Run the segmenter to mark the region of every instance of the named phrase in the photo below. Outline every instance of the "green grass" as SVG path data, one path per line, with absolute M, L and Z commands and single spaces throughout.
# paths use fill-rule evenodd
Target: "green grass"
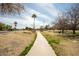
M 19 54 L 19 56 L 23 56 L 27 55 L 27 54 L 33 45 L 36 39 L 37 35 L 35 32 L 35 34 L 34 40 L 28 47 L 24 47 L 26 48 Z
M 47 34 L 42 34 L 49 40 L 47 40 L 49 44 L 59 44 L 60 42 L 60 40 L 54 37 L 52 38 L 53 37 Z

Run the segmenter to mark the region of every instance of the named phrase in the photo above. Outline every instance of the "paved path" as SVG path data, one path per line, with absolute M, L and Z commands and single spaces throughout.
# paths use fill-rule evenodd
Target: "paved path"
M 35 42 L 33 46 L 27 55 L 28 56 L 56 56 L 55 52 L 54 51 L 50 46 L 47 41 L 38 30 L 37 33 L 37 37 Z

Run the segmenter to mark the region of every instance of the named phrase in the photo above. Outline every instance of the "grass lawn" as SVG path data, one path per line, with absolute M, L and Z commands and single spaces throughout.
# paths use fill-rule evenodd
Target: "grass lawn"
M 4 56 L 8 55 L 7 56 L 11 55 L 15 56 L 19 55 L 23 55 L 27 54 L 34 42 L 36 35 L 37 34 L 30 31 L 17 31 L 15 32 L 1 33 L 0 36 L 0 55 Z M 25 51 L 25 53 L 22 52 Z M 27 48 L 27 49 L 26 50 L 26 48 Z
M 79 56 L 79 36 L 75 37 L 77 36 L 74 37 L 73 35 L 72 37 L 65 35 L 64 36 L 61 34 L 55 33 L 52 31 L 45 31 L 41 33 L 46 37 L 48 42 L 52 47 L 57 55 L 60 56 Z

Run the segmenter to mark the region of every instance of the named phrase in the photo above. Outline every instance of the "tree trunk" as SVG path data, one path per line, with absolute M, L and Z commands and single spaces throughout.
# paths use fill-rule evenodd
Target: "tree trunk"
M 73 30 L 73 34 L 76 34 L 75 29 Z
M 35 19 L 34 17 L 33 28 L 34 33 L 35 31 Z
M 75 29 L 76 31 L 76 25 L 74 24 L 73 30 L 73 34 L 76 34 Z
M 62 30 L 62 33 L 64 33 L 64 30 Z

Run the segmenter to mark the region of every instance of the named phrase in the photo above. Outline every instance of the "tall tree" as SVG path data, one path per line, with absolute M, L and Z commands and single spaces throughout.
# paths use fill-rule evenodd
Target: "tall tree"
M 65 19 L 67 18 L 63 15 L 64 16 L 60 16 L 56 19 L 58 19 L 57 23 L 54 25 L 54 28 L 60 29 L 63 34 L 64 32 L 64 31 L 67 27 L 68 19 Z
M 69 21 L 72 31 L 73 29 L 73 34 L 77 33 L 74 31 L 76 30 L 78 25 L 79 25 L 79 4 L 73 4 L 71 8 L 68 12 L 69 17 Z
M 37 17 L 36 14 L 32 14 L 32 18 L 34 18 L 33 27 L 34 31 L 35 29 L 35 18 Z

